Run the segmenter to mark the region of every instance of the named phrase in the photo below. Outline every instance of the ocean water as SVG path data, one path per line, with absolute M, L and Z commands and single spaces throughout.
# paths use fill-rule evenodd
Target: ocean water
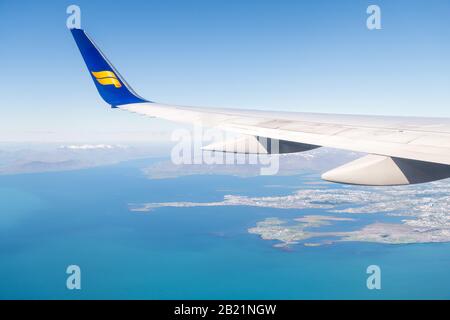
M 225 194 L 260 195 L 288 194 L 302 183 L 302 176 L 241 178 L 229 176 L 195 176 L 156 180 L 147 179 L 139 169 L 154 160 L 139 160 L 106 167 L 66 172 L 0 176 L 0 299 L 11 299 L 217 299 L 450 299 L 450 244 L 389 245 L 352 242 L 315 247 L 295 246 L 287 250 L 272 247 L 277 242 L 261 240 L 257 235 L 249 234 L 246 230 L 267 217 L 291 218 L 309 214 L 322 214 L 322 210 L 287 210 L 247 207 L 218 207 L 162 208 L 146 213 L 129 211 L 129 203 L 177 201 L 221 201 Z M 382 290 L 368 290 L 366 286 L 366 267 L 374 264 L 380 266 L 382 271 Z M 66 267 L 73 264 L 80 266 L 82 290 L 71 290 L 66 289 Z M 365 215 L 354 228 L 386 217 Z M 286 186 L 286 188 L 266 188 L 268 184 Z

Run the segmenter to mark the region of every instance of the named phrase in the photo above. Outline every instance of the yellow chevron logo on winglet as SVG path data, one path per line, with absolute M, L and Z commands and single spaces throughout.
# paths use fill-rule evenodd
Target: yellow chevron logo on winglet
M 113 85 L 117 88 L 123 87 L 122 86 L 122 85 L 115 74 L 111 71 L 101 71 L 97 72 L 92 72 L 93 75 L 96 79 L 101 85 Z

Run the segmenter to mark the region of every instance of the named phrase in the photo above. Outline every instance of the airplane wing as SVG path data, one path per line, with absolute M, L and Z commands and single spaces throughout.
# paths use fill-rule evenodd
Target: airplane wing
M 93 80 L 102 98 L 113 107 L 139 114 L 184 123 L 196 123 L 242 134 L 242 138 L 232 141 L 219 142 L 204 148 L 212 151 L 273 154 L 301 152 L 321 147 L 329 147 L 367 153 L 367 156 L 330 171 L 322 175 L 325 180 L 342 183 L 362 185 L 400 185 L 420 183 L 443 179 L 450 177 L 450 118 L 421 118 L 322 114 L 229 109 L 205 108 L 168 105 L 146 100 L 135 93 L 91 39 L 80 29 L 70 29 L 84 59 Z

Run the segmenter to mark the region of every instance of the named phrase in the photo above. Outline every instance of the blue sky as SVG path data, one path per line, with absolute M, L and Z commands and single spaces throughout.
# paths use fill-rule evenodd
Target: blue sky
M 445 0 L 425 1 L 330 1 L 216 1 L 212 0 L 174 1 L 22 1 L 0 0 L 0 70 L 1 106 L 0 141 L 107 140 L 156 139 L 175 126 L 164 122 L 109 109 L 99 97 L 66 25 L 66 7 L 71 4 L 80 5 L 82 12 L 82 25 L 94 39 L 121 73 L 139 94 L 154 101 L 188 105 L 341 113 L 429 116 L 450 116 L 450 2 Z M 366 27 L 366 9 L 369 4 L 378 4 L 382 11 L 382 31 L 369 31 Z

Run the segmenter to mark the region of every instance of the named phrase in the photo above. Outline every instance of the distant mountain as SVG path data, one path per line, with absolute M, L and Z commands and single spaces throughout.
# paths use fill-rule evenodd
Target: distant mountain
M 133 159 L 153 157 L 161 152 L 161 147 L 153 145 L 129 145 L 91 144 L 72 144 L 68 145 L 18 145 L 14 147 L 10 146 L 0 151 L 0 174 L 12 174 L 72 170 L 112 164 Z
M 93 165 L 77 160 L 68 160 L 64 161 L 52 162 L 38 161 L 34 161 L 22 163 L 12 166 L 8 167 L 7 169 L 3 169 L 0 173 L 5 174 L 29 173 L 38 172 L 63 171 L 84 168 L 88 167 Z

